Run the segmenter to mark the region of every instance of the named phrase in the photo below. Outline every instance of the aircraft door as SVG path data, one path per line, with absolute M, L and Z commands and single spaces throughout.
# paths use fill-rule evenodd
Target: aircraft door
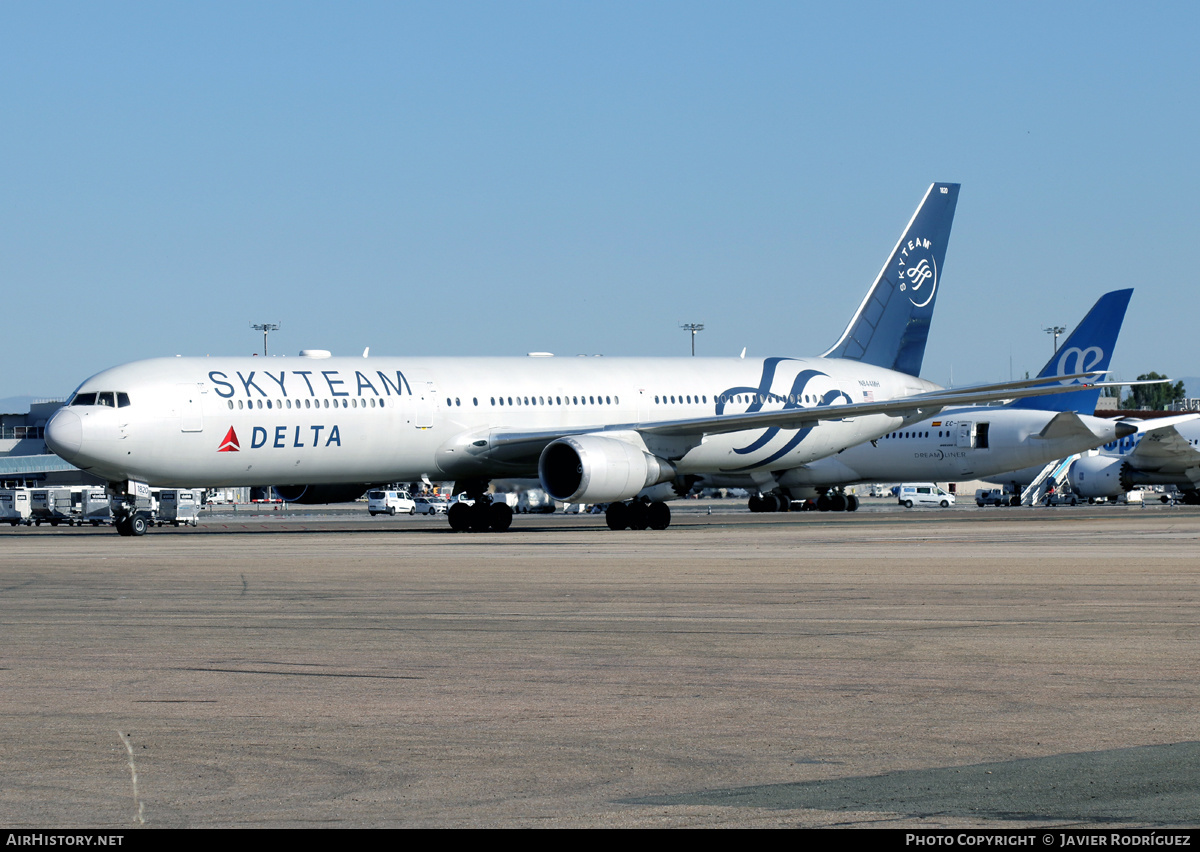
M 973 448 L 974 427 L 974 423 L 969 421 L 965 421 L 958 424 L 957 448 Z
M 180 418 L 180 427 L 182 432 L 201 432 L 203 428 L 203 421 L 201 403 L 201 386 L 193 383 L 182 383 L 177 385 L 176 393 L 177 401 L 177 408 Z
M 420 379 L 413 379 L 411 385 L 414 396 L 414 426 L 418 429 L 429 429 L 433 427 L 437 401 L 437 392 L 434 381 Z

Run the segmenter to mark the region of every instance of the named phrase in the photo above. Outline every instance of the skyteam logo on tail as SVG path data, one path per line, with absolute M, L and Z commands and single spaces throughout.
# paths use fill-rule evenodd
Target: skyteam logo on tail
M 1090 371 L 1103 361 L 1105 356 L 1104 351 L 1098 346 L 1090 346 L 1084 349 L 1077 347 L 1064 348 L 1059 359 L 1057 367 L 1057 375 L 1061 376 Z M 1083 379 L 1060 379 L 1060 384 L 1067 385 L 1083 384 Z
M 938 282 L 937 262 L 932 250 L 933 242 L 927 238 L 909 239 L 897 254 L 897 274 L 900 281 L 899 289 L 906 294 L 913 305 L 919 308 L 928 305 L 934 297 Z

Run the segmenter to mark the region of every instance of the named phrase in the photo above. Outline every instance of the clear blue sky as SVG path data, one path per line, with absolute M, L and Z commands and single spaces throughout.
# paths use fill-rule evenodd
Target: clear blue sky
M 705 322 L 696 347 L 703 355 L 817 355 L 836 339 L 931 181 L 963 184 L 923 376 L 961 385 L 1036 371 L 1052 351 L 1045 325 L 1073 326 L 1102 292 L 1136 287 L 1113 367 L 1123 379 L 1152 369 L 1173 376 L 1200 375 L 1195 330 L 1199 297 L 1185 254 L 1197 244 L 1200 5 L 1126 3 L 402 2 L 48 2 L 0 4 L 0 263 L 5 323 L 0 395 L 65 395 L 89 374 L 124 361 L 161 355 L 250 354 L 263 343 L 249 322 L 282 322 L 271 350 L 290 355 L 305 347 L 374 354 L 687 354 L 683 322 Z

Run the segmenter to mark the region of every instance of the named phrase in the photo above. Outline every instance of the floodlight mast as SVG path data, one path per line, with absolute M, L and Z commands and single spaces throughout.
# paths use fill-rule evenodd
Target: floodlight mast
M 695 337 L 698 332 L 704 330 L 704 324 L 700 323 L 683 323 L 680 327 L 685 330 L 689 330 L 691 337 L 691 354 L 693 358 L 695 355 Z
M 1057 352 L 1058 348 L 1057 343 L 1059 336 L 1066 331 L 1065 327 L 1057 326 L 1052 326 L 1050 327 L 1044 327 L 1043 330 L 1045 333 L 1053 335 L 1053 352 Z
M 268 353 L 268 336 L 269 332 L 278 330 L 282 327 L 280 323 L 258 323 L 260 324 L 251 323 L 250 326 L 252 329 L 262 331 L 264 339 L 263 355 L 266 357 Z

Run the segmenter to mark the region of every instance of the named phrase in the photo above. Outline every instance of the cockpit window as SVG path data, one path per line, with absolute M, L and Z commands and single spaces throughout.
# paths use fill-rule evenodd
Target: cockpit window
M 69 403 L 70 406 L 91 406 L 96 405 L 125 408 L 131 405 L 128 394 L 124 392 L 92 392 L 90 393 L 79 393 L 74 396 Z

